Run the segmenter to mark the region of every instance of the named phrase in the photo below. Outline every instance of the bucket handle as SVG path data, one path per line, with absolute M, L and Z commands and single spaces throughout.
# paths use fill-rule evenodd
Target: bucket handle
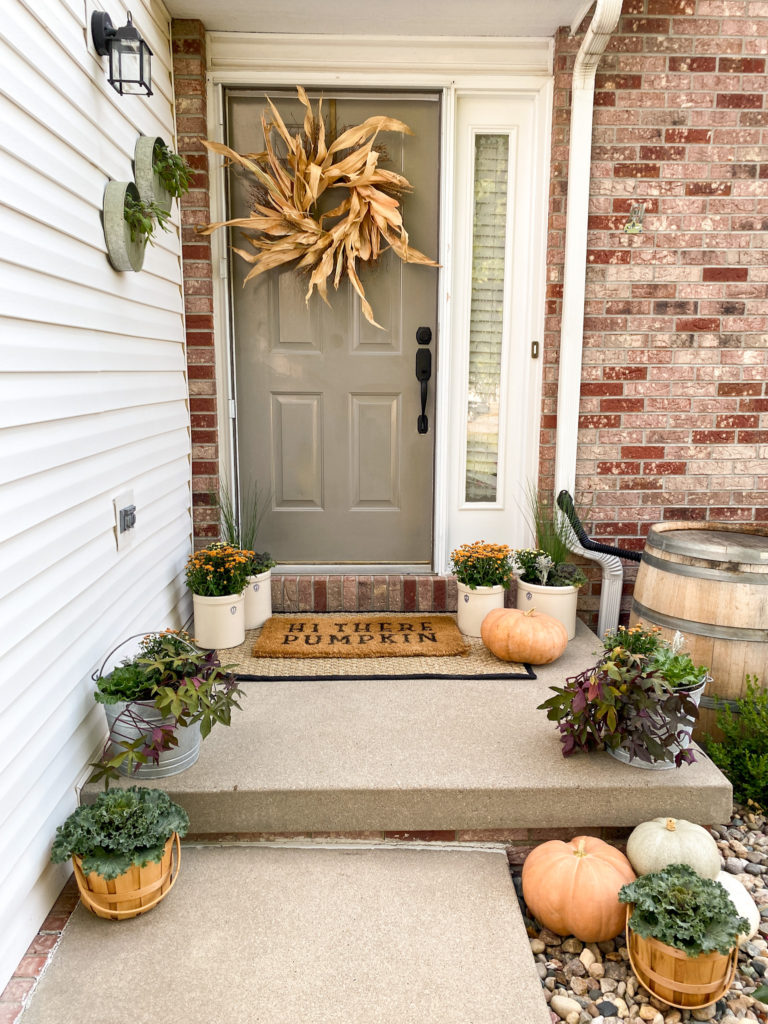
M 156 635 L 160 636 L 164 634 L 160 631 L 148 631 L 131 635 L 123 640 L 117 645 L 106 655 L 100 668 L 93 673 L 91 677 L 94 682 L 98 682 L 102 677 L 103 671 L 108 661 L 119 649 L 130 641 L 139 637 L 144 638 L 148 636 Z M 180 637 L 178 638 L 187 645 L 190 650 L 196 653 L 200 653 L 197 647 Z
M 171 850 L 172 861 L 171 868 L 170 883 L 166 889 L 148 903 L 141 907 L 130 909 L 105 908 L 93 900 L 83 872 L 77 862 L 73 857 L 73 866 L 80 897 L 86 908 L 98 916 L 103 916 L 106 912 L 113 918 L 118 918 L 138 916 L 155 907 L 172 889 L 177 879 L 180 867 L 181 853 L 180 837 L 176 831 L 172 837 L 174 844 Z M 163 884 L 161 880 L 151 886 L 134 891 L 115 894 L 99 894 L 107 900 L 128 899 L 135 899 L 157 888 Z

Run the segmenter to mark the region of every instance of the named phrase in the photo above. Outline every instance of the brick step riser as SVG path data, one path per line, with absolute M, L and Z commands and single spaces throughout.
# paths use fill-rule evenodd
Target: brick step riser
M 439 843 L 462 844 L 492 843 L 505 846 L 510 865 L 521 865 L 533 848 L 543 842 L 554 840 L 570 842 L 576 834 L 597 837 L 624 850 L 632 827 L 605 826 L 592 828 L 541 828 L 452 830 L 349 831 L 257 832 L 189 833 L 184 842 L 192 844 L 199 843 L 227 845 L 233 843 L 249 844 L 303 842 L 322 844 L 351 842 L 370 843 L 382 842 L 393 845 L 400 843 Z
M 455 578 L 435 575 L 401 575 L 397 574 L 363 575 L 320 574 L 316 575 L 276 573 L 272 572 L 272 608 L 275 613 L 310 612 L 373 612 L 384 611 L 410 613 L 427 612 L 455 612 L 457 608 L 457 586 Z M 506 599 L 509 605 L 510 594 L 508 590 Z

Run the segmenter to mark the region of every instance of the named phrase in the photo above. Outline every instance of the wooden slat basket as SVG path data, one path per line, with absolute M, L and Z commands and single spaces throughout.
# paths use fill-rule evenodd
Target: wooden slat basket
M 683 1009 L 699 1009 L 712 1005 L 731 988 L 737 965 L 738 947 L 735 943 L 728 956 L 715 952 L 689 958 L 685 952 L 654 939 L 645 939 L 635 933 L 629 926 L 629 919 L 633 909 L 630 905 L 627 910 L 627 943 L 631 965 L 637 978 L 650 993 L 671 1006 Z
M 99 917 L 114 920 L 122 920 L 144 914 L 156 906 L 170 891 L 178 877 L 181 855 L 180 839 L 175 831 L 165 844 L 161 861 L 148 863 L 144 868 L 133 867 L 115 879 L 108 881 L 96 873 L 84 874 L 80 857 L 73 857 L 74 871 L 81 899 L 87 909 Z

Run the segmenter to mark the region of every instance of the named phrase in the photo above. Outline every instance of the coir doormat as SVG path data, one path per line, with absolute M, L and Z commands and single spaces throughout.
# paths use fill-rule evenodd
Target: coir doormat
M 266 622 L 252 652 L 255 657 L 283 658 L 335 658 L 438 657 L 466 655 L 470 650 L 453 618 L 448 615 L 386 615 L 274 616 Z
M 495 657 L 478 638 L 462 637 L 469 648 L 467 655 L 425 656 L 421 650 L 416 655 L 404 658 L 370 658 L 337 656 L 322 658 L 272 657 L 253 654 L 253 649 L 259 638 L 261 630 L 247 630 L 245 642 L 238 647 L 217 652 L 223 665 L 231 666 L 240 681 L 332 681 L 348 679 L 371 681 L 391 679 L 472 679 L 487 678 L 502 680 L 537 679 L 529 664 L 503 662 Z M 327 613 L 316 617 L 332 621 L 341 621 L 338 613 Z M 275 617 L 288 621 L 305 616 L 283 614 Z M 425 621 L 431 618 L 428 614 L 415 617 Z M 378 618 L 390 621 L 383 612 Z M 347 616 L 356 619 L 360 616 Z

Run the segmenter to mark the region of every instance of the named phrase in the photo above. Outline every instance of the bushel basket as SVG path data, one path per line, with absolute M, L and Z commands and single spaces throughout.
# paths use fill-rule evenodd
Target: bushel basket
M 736 971 L 738 948 L 736 941 L 728 956 L 715 952 L 690 957 L 682 951 L 652 938 L 646 939 L 636 934 L 628 925 L 633 908 L 628 905 L 626 932 L 630 963 L 639 981 L 650 993 L 669 1005 L 683 1009 L 697 1009 L 709 1006 L 722 997 L 730 988 Z
M 81 900 L 90 911 L 99 917 L 114 920 L 122 920 L 143 914 L 155 907 L 170 891 L 178 876 L 181 853 L 179 835 L 174 832 L 165 845 L 161 861 L 148 863 L 144 868 L 132 867 L 125 873 L 112 880 L 105 880 L 100 874 L 92 873 L 86 876 L 82 870 L 82 861 L 78 856 L 73 857 L 74 871 Z

